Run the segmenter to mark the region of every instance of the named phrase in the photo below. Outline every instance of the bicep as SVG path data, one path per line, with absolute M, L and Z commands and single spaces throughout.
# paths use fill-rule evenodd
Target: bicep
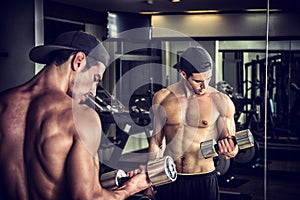
M 152 106 L 153 116 L 153 135 L 161 135 L 163 132 L 163 128 L 167 120 L 167 117 L 165 109 L 162 104 L 165 98 L 165 92 L 159 92 L 154 95 Z
M 76 116 L 75 123 L 70 130 L 70 134 L 72 134 L 73 142 L 68 155 L 67 162 L 67 176 L 68 186 L 70 190 L 72 198 L 78 198 L 89 199 L 102 192 L 101 189 L 98 178 L 99 174 L 99 165 L 97 161 L 96 162 L 97 152 L 99 147 L 101 134 L 101 126 L 100 121 L 98 117 L 95 113 L 85 109 L 78 109 Z
M 159 122 L 154 123 L 153 127 L 153 131 L 152 135 L 150 139 L 149 148 L 149 152 L 153 152 L 153 156 L 151 153 L 150 158 L 150 159 L 154 159 L 161 155 L 161 151 L 163 151 L 165 147 L 165 140 L 164 136 L 163 125 L 162 127 L 159 119 L 156 119 Z M 155 122 L 155 117 L 154 116 L 154 120 Z
M 222 138 L 226 137 L 230 135 L 235 135 L 235 120 L 234 122 L 235 107 L 233 103 L 230 98 L 226 96 L 223 102 L 227 106 L 222 107 L 225 108 L 220 111 L 220 115 L 217 121 L 217 126 L 220 137 Z
M 154 95 L 152 108 L 153 114 L 153 131 L 151 139 L 150 137 L 149 151 L 152 152 L 157 152 L 163 150 L 165 145 L 164 142 L 165 142 L 164 133 L 164 126 L 166 122 L 167 119 L 165 110 L 163 106 L 162 107 L 163 95 L 160 93 L 158 93 Z M 155 155 L 150 157 L 152 157 L 152 159 L 157 156 Z
M 70 152 L 67 163 L 67 178 L 71 199 L 96 199 L 100 200 L 111 199 L 125 199 L 127 191 L 121 190 L 113 192 L 107 190 L 102 187 L 99 181 L 99 164 L 98 160 L 87 151 L 85 147 L 80 140 L 74 142 L 74 144 Z
M 90 198 L 94 195 L 95 191 L 101 192 L 101 188 L 98 182 L 98 175 L 97 171 L 98 167 L 96 163 L 93 155 L 88 151 L 83 143 L 79 139 L 75 139 L 69 154 L 67 162 L 67 178 L 68 184 L 70 191 L 70 196 L 75 199 L 80 198 L 86 199 Z

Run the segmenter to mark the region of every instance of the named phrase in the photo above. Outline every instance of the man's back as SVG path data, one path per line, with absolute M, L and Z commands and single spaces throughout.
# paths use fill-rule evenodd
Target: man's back
M 72 107 L 71 98 L 61 92 L 41 91 L 43 90 L 35 91 L 31 87 L 23 86 L 12 90 L 1 95 L 0 120 L 1 127 L 0 138 L 0 155 L 1 161 L 0 165 L 1 183 L 1 195 L 3 199 L 39 199 L 41 198 L 66 199 L 67 189 L 65 188 L 66 182 L 65 174 L 66 158 L 72 144 L 72 135 L 69 135 L 71 126 L 70 119 L 72 116 L 71 105 Z
M 0 185 L 1 189 L 0 198 L 7 199 L 28 199 L 26 184 L 26 177 L 24 165 L 23 152 L 23 147 L 25 131 L 25 126 L 28 107 L 31 97 L 28 93 L 20 88 L 16 88 L 9 91 L 4 94 L 0 94 L 0 160 L 1 158 L 0 167 Z
M 24 150 L 25 162 L 25 166 L 27 173 L 29 195 L 31 199 L 67 199 L 67 181 L 65 171 L 67 156 L 72 144 L 72 135 L 69 130 L 72 128 L 72 120 L 72 112 L 71 108 L 72 104 L 70 98 L 60 92 L 49 91 L 46 93 L 33 99 L 29 107 L 27 118 L 27 123 Z

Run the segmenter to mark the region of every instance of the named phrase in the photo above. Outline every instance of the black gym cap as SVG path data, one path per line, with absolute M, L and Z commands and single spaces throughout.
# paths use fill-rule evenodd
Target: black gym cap
M 202 47 L 190 47 L 185 51 L 184 51 L 180 57 L 179 62 L 174 65 L 175 68 L 180 69 L 188 73 L 200 73 L 205 72 L 212 69 L 213 65 L 213 61 L 209 53 Z
M 102 43 L 94 36 L 88 33 L 81 31 L 71 31 L 60 34 L 53 43 L 54 44 L 36 46 L 30 51 L 29 55 L 30 59 L 34 62 L 45 64 L 49 62 L 50 55 L 53 51 L 60 50 L 68 50 L 83 51 L 86 55 L 91 57 L 101 62 L 107 66 L 109 61 L 110 57 L 108 53 Z

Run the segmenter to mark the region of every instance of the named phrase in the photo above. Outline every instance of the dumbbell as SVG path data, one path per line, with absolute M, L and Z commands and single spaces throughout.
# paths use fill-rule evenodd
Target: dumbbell
M 252 147 L 254 146 L 254 138 L 250 130 L 249 129 L 245 129 L 247 130 L 244 130 L 237 132 L 235 136 L 232 137 L 233 140 L 240 150 Z M 218 156 L 218 152 L 219 152 L 217 143 L 215 139 L 211 139 L 200 143 L 200 150 L 204 158 L 209 158 Z
M 125 171 L 121 169 L 118 169 L 102 174 L 101 179 L 100 177 L 102 187 L 103 187 L 108 190 L 114 190 L 121 186 L 122 185 L 129 179 Z
M 158 186 L 166 184 L 173 182 L 177 179 L 177 173 L 175 164 L 173 160 L 170 156 L 166 156 L 161 158 L 150 161 L 147 163 L 146 168 L 147 177 L 148 177 L 153 186 Z M 102 187 L 103 187 L 109 190 L 114 190 L 121 186 L 127 181 L 130 179 L 127 175 L 125 171 L 121 169 L 117 169 L 110 172 L 105 173 L 100 177 Z

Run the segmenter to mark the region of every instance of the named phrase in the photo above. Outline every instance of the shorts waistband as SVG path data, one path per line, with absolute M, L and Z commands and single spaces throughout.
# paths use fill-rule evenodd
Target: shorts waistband
M 177 175 L 181 176 L 185 176 L 200 175 L 209 175 L 215 173 L 215 170 L 211 170 L 213 171 L 204 172 L 200 172 L 190 173 L 177 173 Z
M 210 178 L 216 176 L 217 172 L 214 170 L 210 172 L 199 173 L 183 174 L 177 174 L 177 179 L 180 180 L 184 180 L 203 179 Z

